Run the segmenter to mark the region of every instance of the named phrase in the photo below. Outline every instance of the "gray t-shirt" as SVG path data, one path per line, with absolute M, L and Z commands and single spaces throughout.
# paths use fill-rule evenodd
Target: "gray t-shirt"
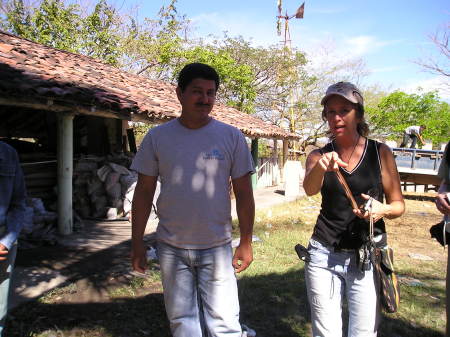
M 157 203 L 157 212 L 159 219 L 156 239 L 177 247 L 188 249 L 203 249 L 215 247 L 231 241 L 231 210 L 229 178 L 235 179 L 254 172 L 253 163 L 244 135 L 236 128 L 213 119 L 201 129 L 190 129 L 183 126 L 177 118 L 150 130 L 145 137 L 130 167 L 142 174 L 150 176 L 159 176 L 161 181 L 161 190 Z
M 450 184 L 450 169 L 447 160 L 447 156 L 449 156 L 450 146 L 450 142 L 449 142 L 446 147 L 444 152 L 440 166 L 438 172 L 438 177 L 444 180 L 445 184 Z
M 405 133 L 409 135 L 416 135 L 416 136 L 420 134 L 420 126 L 410 126 L 405 129 Z

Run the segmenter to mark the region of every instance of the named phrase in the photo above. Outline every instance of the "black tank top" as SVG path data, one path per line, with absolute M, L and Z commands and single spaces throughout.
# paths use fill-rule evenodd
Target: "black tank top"
M 358 217 L 353 213 L 351 205 L 345 194 L 344 190 L 337 178 L 335 172 L 326 172 L 321 190 L 322 199 L 321 210 L 316 223 L 314 230 L 313 238 L 324 244 L 344 249 L 348 249 L 359 248 L 368 234 L 368 223 Z M 371 196 L 381 202 L 383 202 L 383 190 L 381 176 L 381 163 L 379 153 L 379 149 L 380 143 L 373 140 L 366 139 L 364 150 L 359 162 L 351 172 L 350 172 L 341 167 L 340 170 L 346 181 L 356 201 L 360 206 L 364 201 L 360 194 L 363 193 Z M 374 230 L 375 235 L 385 233 L 385 226 L 383 218 L 375 223 Z M 322 153 L 335 151 L 335 142 L 331 142 L 321 149 Z

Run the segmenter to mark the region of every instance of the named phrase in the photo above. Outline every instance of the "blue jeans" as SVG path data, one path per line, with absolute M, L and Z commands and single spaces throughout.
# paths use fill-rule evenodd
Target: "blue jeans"
M 356 262 L 356 255 L 354 251 L 343 251 L 335 252 L 333 248 L 325 246 L 315 240 L 311 239 L 308 249 L 311 255 L 311 261 L 305 266 L 305 275 L 308 297 L 311 309 L 312 329 L 314 337 L 342 337 L 342 306 L 344 295 L 347 299 L 349 312 L 348 337 L 376 337 L 380 318 L 380 308 L 375 283 L 373 269 L 363 272 L 358 269 Z
M 403 136 L 403 140 L 400 146 L 402 148 L 407 146 L 410 138 L 412 141 L 410 148 L 415 148 L 417 141 L 417 136 L 413 134 L 414 135 L 410 135 L 405 132 Z
M 174 247 L 158 241 L 157 246 L 157 252 L 161 268 L 162 281 L 164 292 L 165 307 L 170 324 L 171 331 L 174 337 L 199 337 L 203 336 L 218 337 L 240 337 L 242 333 L 239 321 L 239 305 L 236 280 L 232 263 L 232 249 L 230 244 L 208 249 L 183 249 Z
M 2 336 L 3 331 L 7 314 L 8 304 L 9 290 L 10 282 L 17 250 L 17 244 L 13 244 L 10 249 L 6 260 L 0 262 L 0 337 Z

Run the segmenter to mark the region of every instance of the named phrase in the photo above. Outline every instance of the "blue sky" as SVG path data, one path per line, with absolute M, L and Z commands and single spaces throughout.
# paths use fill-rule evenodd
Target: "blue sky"
M 419 86 L 425 89 L 443 89 L 442 78 L 425 72 L 412 61 L 425 58 L 436 50 L 427 36 L 435 33 L 439 27 L 450 27 L 450 1 L 440 0 L 339 0 L 310 0 L 305 2 L 305 12 L 304 19 L 290 21 L 290 27 L 292 44 L 312 57 L 316 57 L 318 46 L 326 45 L 342 58 L 362 57 L 370 74 L 362 80 L 364 85 L 377 84 L 388 90 L 400 89 L 411 93 Z M 253 41 L 254 45 L 267 45 L 280 42 L 281 38 L 276 34 L 276 17 L 277 11 L 276 0 L 226 0 L 220 1 L 208 0 L 178 0 L 177 7 L 179 14 L 186 14 L 192 21 L 192 36 L 205 37 L 210 33 L 221 37 L 226 30 L 230 36 L 241 35 Z M 140 17 L 154 17 L 160 7 L 169 1 L 123 0 L 125 7 L 138 6 Z M 292 15 L 303 1 L 283 0 L 283 7 Z M 441 91 L 441 96 L 446 100 L 450 100 L 450 92 Z

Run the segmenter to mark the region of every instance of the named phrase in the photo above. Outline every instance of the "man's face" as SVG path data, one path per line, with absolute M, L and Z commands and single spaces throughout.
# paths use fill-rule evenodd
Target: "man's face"
M 214 80 L 208 80 L 200 78 L 196 78 L 182 91 L 178 86 L 176 90 L 179 101 L 182 107 L 182 115 L 187 118 L 200 121 L 208 118 L 209 113 L 212 111 L 216 95 L 216 86 Z

